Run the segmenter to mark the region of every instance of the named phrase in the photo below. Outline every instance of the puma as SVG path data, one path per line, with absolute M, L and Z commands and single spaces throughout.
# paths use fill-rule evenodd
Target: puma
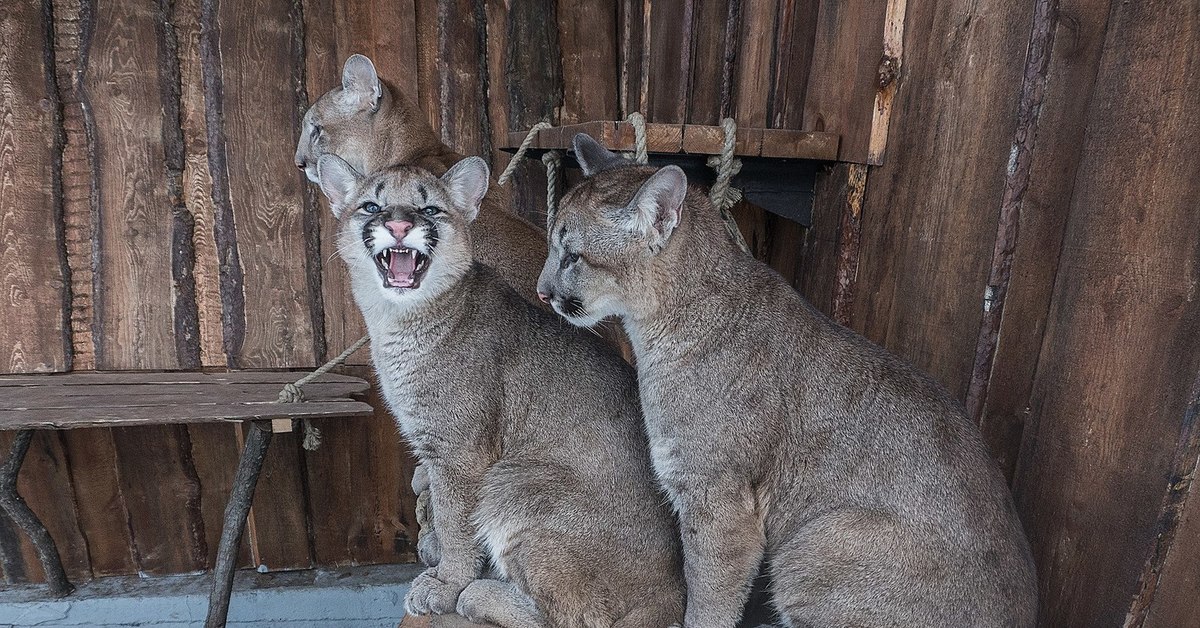
M 550 248 L 538 289 L 567 320 L 584 327 L 605 316 L 619 316 L 632 342 L 654 471 L 679 516 L 688 592 L 685 628 L 728 628 L 735 625 L 761 559 L 769 564 L 772 602 L 785 626 L 930 626 L 1018 627 L 1035 625 L 1037 591 L 1031 552 L 1007 489 L 974 424 L 944 389 L 912 366 L 819 313 L 770 268 L 738 249 L 706 195 L 690 188 L 682 171 L 673 165 L 660 169 L 631 165 L 583 134 L 574 139 L 575 154 L 587 178 L 565 196 L 549 226 Z

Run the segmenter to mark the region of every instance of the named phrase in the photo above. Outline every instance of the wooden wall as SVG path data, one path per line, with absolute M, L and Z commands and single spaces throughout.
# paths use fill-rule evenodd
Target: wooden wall
M 1045 626 L 1190 626 L 1200 613 L 1200 500 L 1188 500 L 1200 446 L 1200 246 L 1200 167 L 1189 151 L 1199 138 L 1200 8 L 1189 2 L 1096 0 L 506 0 L 272 0 L 32 0 L 0 4 L 0 296 L 0 373 L 102 369 L 311 368 L 363 334 L 338 261 L 330 259 L 330 213 L 290 162 L 300 115 L 307 103 L 337 82 L 341 61 L 352 52 L 366 53 L 418 103 L 449 146 L 503 164 L 506 134 L 544 119 L 564 124 L 644 112 L 650 120 L 712 124 L 729 115 L 743 125 L 838 132 L 842 154 L 819 174 L 812 226 L 808 229 L 743 203 L 734 212 L 752 248 L 822 309 L 932 373 L 968 406 L 1009 478 L 1036 553 Z M 227 426 L 40 433 L 21 477 L 21 488 L 58 540 L 71 576 L 197 571 L 209 566 L 242 434 Z M 414 560 L 410 460 L 384 411 L 373 418 L 326 424 L 323 447 L 306 453 L 293 436 L 277 438 L 262 478 L 242 562 L 274 569 Z M 522 164 L 513 189 L 518 208 L 533 213 L 545 202 L 541 165 Z M 5 573 L 10 583 L 42 578 L 29 546 L 0 517 L 0 552 L 24 552 L 23 573 Z M 366 374 L 364 353 L 350 370 Z

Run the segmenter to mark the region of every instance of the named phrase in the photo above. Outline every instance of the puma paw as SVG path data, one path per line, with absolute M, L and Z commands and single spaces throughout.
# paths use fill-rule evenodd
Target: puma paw
M 405 612 L 415 615 L 436 614 L 445 614 L 454 612 L 460 594 L 467 584 L 445 582 L 437 578 L 435 568 L 430 568 L 415 578 L 405 599 Z

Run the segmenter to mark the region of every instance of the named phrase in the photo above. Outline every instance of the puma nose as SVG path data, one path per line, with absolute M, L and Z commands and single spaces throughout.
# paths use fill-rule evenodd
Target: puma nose
M 406 234 L 410 231 L 413 226 L 413 223 L 406 221 L 385 221 L 385 226 L 397 240 L 402 240 Z
M 551 297 L 551 295 L 538 291 L 537 295 L 539 300 L 545 304 L 549 304 Z

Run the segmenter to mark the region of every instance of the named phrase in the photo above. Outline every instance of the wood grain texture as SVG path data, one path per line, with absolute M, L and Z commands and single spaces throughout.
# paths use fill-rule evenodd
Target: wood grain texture
M 191 445 L 193 462 L 200 482 L 200 510 L 205 537 L 205 567 L 211 569 L 215 564 L 223 523 L 224 512 L 232 487 L 233 479 L 240 455 L 238 436 L 240 425 L 235 423 L 218 424 L 192 424 L 187 426 L 188 435 Z M 254 567 L 249 548 L 249 535 L 242 535 L 237 564 L 240 568 Z
M 1087 118 L 1079 114 L 1095 100 L 1105 99 L 1093 91 L 1107 30 L 1110 0 L 1068 0 L 1057 4 L 1044 99 L 1038 116 L 1037 141 L 1032 153 L 1029 179 L 1020 208 L 1008 295 L 1004 307 L 984 405 L 977 419 L 991 450 L 1010 481 L 1015 468 L 1025 423 L 1031 410 L 1029 404 L 1042 344 L 1073 194 L 1083 156 L 1081 149 Z
M 866 163 L 871 130 L 873 106 L 878 86 L 879 66 L 883 51 L 885 12 L 885 3 L 870 0 L 822 0 L 816 18 L 816 31 L 805 99 L 803 129 L 837 132 L 842 138 L 839 160 Z M 960 3 L 952 3 L 940 8 L 947 20 L 959 22 L 964 29 L 999 28 L 1004 25 L 975 25 L 968 16 L 974 11 L 983 11 Z M 943 23 L 932 26 L 940 32 L 950 24 Z M 947 60 L 958 63 L 957 49 Z M 1005 63 L 1011 63 L 1011 57 L 996 56 Z M 930 47 L 937 46 L 936 38 L 931 38 Z M 1020 13 L 1015 6 L 1010 11 Z
M 740 10 L 740 30 L 733 78 L 733 109 L 731 115 L 740 126 L 767 127 L 767 121 L 775 58 L 775 44 L 777 17 L 775 2 L 771 0 L 742 0 Z
M 645 108 L 645 95 L 642 88 L 647 70 L 646 64 L 648 60 L 644 50 L 646 29 L 643 0 L 620 0 L 618 7 L 618 58 L 619 76 L 618 87 L 622 118 L 634 112 L 642 112 Z
M 1028 528 L 1041 575 L 1043 621 L 1056 627 L 1113 624 L 1125 617 L 1158 530 L 1159 514 L 1195 379 L 1200 371 L 1200 308 L 1195 307 L 1200 257 L 1194 234 L 1200 231 L 1200 171 L 1189 151 L 1200 138 L 1200 126 L 1191 112 L 1200 83 L 1199 58 L 1175 53 L 1200 38 L 1200 9 L 1193 6 L 1113 3 L 1094 86 L 1097 96 L 1084 113 L 1086 129 L 1043 343 L 1030 403 L 1031 413 L 1013 486 Z
M 67 265 L 70 272 L 70 320 L 72 369 L 95 369 L 95 354 L 92 299 L 94 284 L 92 239 L 94 230 L 93 197 L 93 177 L 96 172 L 92 134 L 94 124 L 89 99 L 82 81 L 86 64 L 92 24 L 90 3 L 54 0 L 53 7 L 55 75 L 62 115 L 63 147 L 61 158 L 62 216 Z
M 221 102 L 227 175 L 237 242 L 253 242 L 238 249 L 245 294 L 253 295 L 254 307 L 245 307 L 245 336 L 240 346 L 233 347 L 236 364 L 246 367 L 306 366 L 315 364 L 313 322 L 309 316 L 296 316 L 298 304 L 308 304 L 316 297 L 307 282 L 304 212 L 307 182 L 293 165 L 291 151 L 297 137 L 295 83 L 303 59 L 293 58 L 291 37 L 292 17 L 289 6 L 282 3 L 246 3 L 220 2 L 217 8 L 222 85 Z
M 774 128 L 803 129 L 806 98 L 814 51 L 819 3 L 814 0 L 780 0 L 778 11 L 778 22 L 776 42 L 776 59 L 771 91 L 772 95 L 768 113 L 768 126 Z
M 59 132 L 53 58 L 48 37 L 50 27 L 41 2 L 6 3 L 0 10 L 0 38 L 5 42 L 0 51 L 0 174 L 0 285 L 4 286 L 0 301 L 0 318 L 6 322 L 0 329 L 0 372 L 61 371 L 69 366 L 70 328 L 65 322 L 66 272 L 61 263 L 57 181 L 56 144 Z
M 648 76 L 644 114 L 649 122 L 682 123 L 686 121 L 690 85 L 695 7 L 695 0 L 660 0 L 645 3 L 649 27 L 644 34 L 646 40 L 642 47 L 647 57 Z
M 949 33 L 944 37 L 930 37 L 928 46 L 906 47 L 906 76 L 897 93 L 889 143 L 892 158 L 869 175 L 862 215 L 862 238 L 858 285 L 852 327 L 928 372 L 961 401 L 965 396 L 971 369 L 1008 154 L 992 147 L 1007 145 L 1012 136 L 1025 48 L 1028 43 L 1031 7 L 1009 3 L 956 3 L 908 5 L 908 32 Z
M 173 226 L 171 203 L 166 194 L 163 103 L 160 92 L 156 54 L 146 54 L 160 46 L 155 26 L 160 17 L 156 6 L 98 2 L 95 7 L 94 26 L 84 80 L 95 114 L 96 160 L 105 165 L 98 171 L 96 195 L 100 214 L 94 244 L 99 253 L 97 272 L 99 289 L 94 296 L 95 325 L 104 332 L 97 334 L 97 367 L 108 369 L 146 369 L 179 367 L 174 326 L 171 243 Z
M 619 118 L 617 56 L 617 9 L 614 2 L 601 0 L 559 0 L 556 11 L 562 71 L 562 105 L 558 118 L 558 124 L 572 124 L 594 120 L 606 120 Z M 496 34 L 489 30 L 489 40 Z M 493 115 L 493 124 L 498 123 Z
M 86 429 L 61 433 L 61 437 L 67 456 L 76 498 L 76 506 L 79 525 L 86 539 L 92 574 L 97 577 L 136 573 L 139 567 L 134 554 L 130 517 L 117 472 L 117 456 L 112 429 Z
M 440 95 L 438 112 L 441 123 L 441 139 L 453 151 L 466 155 L 490 155 L 491 149 L 490 119 L 485 101 L 487 68 L 484 64 L 486 45 L 482 37 L 486 24 L 486 16 L 474 0 L 439 0 L 437 21 Z M 544 29 L 549 33 L 556 32 L 551 29 Z
M 690 49 L 691 59 L 688 65 L 690 75 L 686 117 L 681 122 L 704 125 L 719 125 L 722 114 L 722 102 L 729 102 L 729 78 L 726 74 L 726 44 L 728 19 L 731 4 L 730 0 L 709 0 L 693 3 Z
M 799 292 L 823 313 L 832 317 L 838 262 L 838 246 L 843 216 L 848 208 L 850 164 L 838 163 L 817 172 L 812 213 L 812 224 L 805 232 L 800 246 L 801 270 L 796 280 L 796 286 Z

